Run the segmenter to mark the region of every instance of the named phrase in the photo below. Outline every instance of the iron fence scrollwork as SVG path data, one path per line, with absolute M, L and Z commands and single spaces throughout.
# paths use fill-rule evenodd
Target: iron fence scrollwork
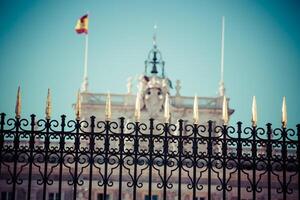
M 179 120 L 177 124 L 160 123 L 150 118 L 149 123 L 133 122 L 126 123 L 125 118 L 121 117 L 118 121 L 99 121 L 93 116 L 88 120 L 66 120 L 66 116 L 62 115 L 60 120 L 44 119 L 37 120 L 35 115 L 31 115 L 30 120 L 24 119 L 19 117 L 6 119 L 6 115 L 1 112 L 0 127 L 0 175 L 1 191 L 7 190 L 12 193 L 12 199 L 20 199 L 20 187 L 25 195 L 21 199 L 47 199 L 50 191 L 58 192 L 58 199 L 95 199 L 95 193 L 101 192 L 103 199 L 108 199 L 109 195 L 115 199 L 151 199 L 155 195 L 162 199 L 191 199 L 196 200 L 203 193 L 208 200 L 217 199 L 240 199 L 248 195 L 250 199 L 257 199 L 262 196 L 266 199 L 273 199 L 274 195 L 282 199 L 295 198 L 300 199 L 299 189 L 300 175 L 300 124 L 296 130 L 283 127 L 273 129 L 270 123 L 263 127 L 243 127 L 242 122 L 238 122 L 236 127 L 225 125 L 215 125 L 211 120 L 204 124 L 186 124 L 183 120 Z M 63 196 L 67 187 L 71 191 L 68 197 Z M 32 193 L 41 186 L 36 195 Z

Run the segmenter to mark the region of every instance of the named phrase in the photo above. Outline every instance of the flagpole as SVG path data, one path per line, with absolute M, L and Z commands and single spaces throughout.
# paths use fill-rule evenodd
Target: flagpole
M 220 96 L 224 96 L 225 94 L 224 77 L 224 40 L 225 24 L 225 18 L 226 17 L 222 16 L 222 26 L 221 43 L 221 79 L 219 85 L 219 94 Z
M 222 16 L 222 29 L 221 44 L 221 82 L 224 82 L 224 40 L 225 24 L 225 18 L 226 17 Z
M 88 89 L 88 73 L 87 75 L 88 71 L 88 34 L 86 34 L 85 39 L 85 51 L 84 66 L 84 74 L 81 90 L 82 92 L 86 92 Z

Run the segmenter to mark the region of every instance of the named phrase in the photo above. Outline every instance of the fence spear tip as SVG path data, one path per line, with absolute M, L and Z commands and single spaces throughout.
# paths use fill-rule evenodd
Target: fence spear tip
M 20 118 L 21 112 L 21 91 L 20 86 L 18 86 L 17 97 L 15 110 L 16 118 Z
M 50 119 L 51 118 L 52 106 L 51 97 L 50 88 L 48 88 L 47 96 L 46 105 L 45 115 L 46 113 L 46 119 Z

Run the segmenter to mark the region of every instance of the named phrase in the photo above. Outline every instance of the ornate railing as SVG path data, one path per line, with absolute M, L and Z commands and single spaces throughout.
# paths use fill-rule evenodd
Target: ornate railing
M 243 127 L 240 121 L 235 127 L 224 125 L 218 126 L 209 121 L 204 125 L 186 124 L 180 119 L 178 124 L 158 123 L 153 119 L 146 123 L 135 122 L 125 123 L 125 118 L 120 118 L 119 122 L 111 121 L 98 121 L 92 116 L 89 121 L 74 120 L 66 121 L 66 116 L 62 115 L 60 120 L 38 119 L 33 114 L 29 120 L 18 117 L 7 119 L 2 112 L 0 122 L 0 190 L 11 192 L 11 199 L 40 199 L 50 199 L 48 191 L 56 191 L 57 195 L 54 199 L 96 199 L 95 192 L 101 192 L 97 199 L 153 199 L 176 199 L 181 200 L 191 199 L 195 200 L 204 195 L 204 199 L 258 199 L 262 197 L 266 199 L 300 199 L 299 187 L 300 179 L 299 167 L 300 155 L 300 124 L 296 130 L 283 127 L 273 129 L 271 124 L 267 124 L 265 128 L 261 127 Z M 71 194 L 67 197 L 63 194 L 68 186 Z M 23 196 L 17 194 L 21 187 Z
M 83 104 L 94 105 L 105 105 L 107 96 L 107 94 L 102 93 L 89 93 L 83 92 L 85 93 L 81 93 L 82 98 L 82 102 Z M 200 97 L 202 98 L 198 98 L 199 103 L 199 107 L 204 108 L 208 108 L 221 109 L 222 107 L 222 101 L 223 99 L 219 97 Z M 121 94 L 109 94 L 111 95 L 111 99 L 115 106 L 116 105 L 123 105 L 127 106 L 129 105 L 134 106 L 136 95 L 128 94 L 125 95 Z M 194 97 L 178 96 L 174 96 L 170 97 L 170 103 L 172 106 L 179 107 L 187 107 L 191 108 L 193 105 Z

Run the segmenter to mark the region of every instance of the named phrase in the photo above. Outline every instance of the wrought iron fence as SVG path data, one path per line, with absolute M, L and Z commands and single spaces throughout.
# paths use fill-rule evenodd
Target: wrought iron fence
M 152 118 L 148 123 L 133 122 L 125 123 L 125 119 L 121 118 L 117 121 L 98 121 L 93 116 L 88 120 L 66 120 L 66 116 L 62 115 L 60 120 L 41 119 L 37 120 L 34 114 L 29 120 L 18 117 L 7 119 L 2 112 L 0 122 L 0 190 L 2 199 L 42 199 L 46 200 L 57 199 L 65 200 L 70 199 L 134 199 L 173 199 L 184 200 L 191 199 L 195 200 L 212 199 L 300 199 L 299 187 L 300 177 L 299 168 L 300 154 L 300 125 L 294 130 L 283 127 L 273 129 L 271 124 L 267 124 L 265 128 L 259 127 L 243 127 L 240 121 L 236 126 L 216 125 L 210 120 L 205 125 L 191 124 L 186 124 L 183 120 L 179 120 L 178 124 L 158 123 Z

